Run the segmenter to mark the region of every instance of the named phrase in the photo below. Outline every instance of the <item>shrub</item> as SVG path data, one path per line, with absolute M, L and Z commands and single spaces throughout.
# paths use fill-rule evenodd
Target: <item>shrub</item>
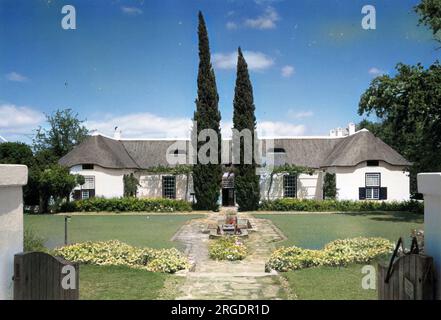
M 210 244 L 209 249 L 209 258 L 216 260 L 224 260 L 233 261 L 240 260 L 244 259 L 247 253 L 247 247 L 236 237 L 222 237 L 222 238 L 215 240 Z
M 188 212 L 192 210 L 191 203 L 181 200 L 157 198 L 152 199 L 128 197 L 124 198 L 113 198 L 109 199 L 96 197 L 84 200 L 81 200 L 62 204 L 60 208 L 60 212 L 100 212 L 104 211 L 111 212 Z
M 336 240 L 327 244 L 323 250 L 318 250 L 304 249 L 296 247 L 283 247 L 274 251 L 266 265 L 267 270 L 273 269 L 282 272 L 320 266 L 346 266 L 352 263 L 367 263 L 375 259 L 379 258 L 392 252 L 394 244 L 387 239 L 379 238 L 367 238 L 360 237 L 352 239 Z
M 346 212 L 349 211 L 400 211 L 417 213 L 422 214 L 424 211 L 424 203 L 414 200 L 400 202 L 394 201 L 390 202 L 378 201 L 363 201 L 341 200 L 316 200 L 289 198 L 282 198 L 284 199 L 269 200 L 271 201 L 266 200 L 261 202 L 260 209 L 262 211 L 306 211 L 313 212 L 336 211 Z
M 126 266 L 134 268 L 143 269 L 153 272 L 175 273 L 177 271 L 189 268 L 188 260 L 176 248 L 168 249 L 162 249 L 140 248 L 132 246 L 116 240 L 102 242 L 87 242 L 75 244 L 55 249 L 53 252 L 54 255 L 62 257 L 67 260 L 85 264 L 104 265 Z
M 36 235 L 31 229 L 25 229 L 24 234 L 24 250 L 25 252 L 36 251 L 45 252 L 46 250 L 45 246 L 44 245 L 45 239 Z

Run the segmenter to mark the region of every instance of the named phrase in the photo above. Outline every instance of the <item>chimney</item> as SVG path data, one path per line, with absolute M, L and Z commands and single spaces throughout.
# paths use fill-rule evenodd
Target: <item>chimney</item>
M 117 140 L 121 140 L 121 130 L 119 130 L 117 126 L 116 126 L 114 130 L 114 139 Z
M 351 135 L 355 134 L 356 130 L 356 128 L 355 124 L 351 122 L 351 123 L 348 124 L 348 134 Z
M 343 131 L 343 129 L 339 127 L 338 129 L 337 127 L 337 137 L 343 137 L 344 136 Z
M 336 137 L 337 136 L 336 131 L 335 129 L 331 129 L 330 131 L 330 135 L 329 133 L 330 137 Z

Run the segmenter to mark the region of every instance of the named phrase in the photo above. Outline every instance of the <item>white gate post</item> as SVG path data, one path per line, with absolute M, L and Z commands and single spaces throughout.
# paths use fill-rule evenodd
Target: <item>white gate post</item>
M 0 164 L 0 300 L 12 299 L 13 295 L 13 284 L 12 280 L 13 274 L 13 262 L 15 254 L 23 251 L 23 196 L 22 187 L 27 183 L 28 173 L 27 167 L 23 165 L 8 165 Z
M 433 257 L 437 279 L 437 292 L 436 296 L 438 300 L 441 300 L 441 288 L 440 284 L 441 280 L 441 173 L 422 173 L 418 175 L 418 192 L 424 194 L 424 233 L 425 253 L 428 255 Z

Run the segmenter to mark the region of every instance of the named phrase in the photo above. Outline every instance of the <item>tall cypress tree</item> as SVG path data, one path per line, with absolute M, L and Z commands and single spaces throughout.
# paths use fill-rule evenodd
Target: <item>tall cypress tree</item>
M 245 129 L 251 130 L 252 140 L 252 149 L 253 151 L 251 164 L 245 164 L 244 158 L 245 147 L 243 138 L 240 139 L 240 163 L 235 165 L 235 180 L 236 200 L 239 206 L 239 211 L 249 211 L 258 209 L 260 196 L 259 185 L 259 177 L 256 173 L 256 162 L 254 158 L 255 139 L 254 135 L 256 128 L 255 107 L 253 97 L 253 90 L 249 75 L 247 63 L 244 58 L 240 46 L 238 52 L 237 75 L 235 90 L 235 95 L 233 104 L 234 108 L 233 119 L 233 127 L 240 132 Z M 237 147 L 233 145 L 234 149 Z
M 199 59 L 200 57 L 197 85 L 198 83 L 198 97 L 196 100 L 196 109 L 193 120 L 197 122 L 197 129 L 195 133 L 199 134 L 203 129 L 211 129 L 215 131 L 218 139 L 216 156 L 218 160 L 217 163 L 201 164 L 199 159 L 193 168 L 193 179 L 196 202 L 196 208 L 203 210 L 217 210 L 220 193 L 222 175 L 221 154 L 221 143 L 220 122 L 221 118 L 218 106 L 219 97 L 217 91 L 215 76 L 211 63 L 208 35 L 205 22 L 202 13 L 199 11 L 199 25 L 198 29 L 199 45 Z M 197 142 L 196 151 L 199 153 L 200 148 L 210 139 L 205 140 L 207 141 Z

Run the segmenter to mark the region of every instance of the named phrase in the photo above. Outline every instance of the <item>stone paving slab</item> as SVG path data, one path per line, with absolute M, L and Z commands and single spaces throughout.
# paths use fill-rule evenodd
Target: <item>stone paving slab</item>
M 180 229 L 173 239 L 182 243 L 189 258 L 195 265 L 194 270 L 185 274 L 186 279 L 184 283 L 178 290 L 178 300 L 197 299 L 279 299 L 289 296 L 285 289 L 280 284 L 280 278 L 277 272 L 265 273 L 265 263 L 274 249 L 276 243 L 285 239 L 284 235 L 268 220 L 255 218 L 245 213 L 238 213 L 239 218 L 245 218 L 250 220 L 254 230 L 245 241 L 249 251 L 248 257 L 241 261 L 212 261 L 208 256 L 209 235 L 203 232 L 208 224 L 215 223 L 225 215 L 221 213 L 211 213 L 205 218 L 191 220 Z

